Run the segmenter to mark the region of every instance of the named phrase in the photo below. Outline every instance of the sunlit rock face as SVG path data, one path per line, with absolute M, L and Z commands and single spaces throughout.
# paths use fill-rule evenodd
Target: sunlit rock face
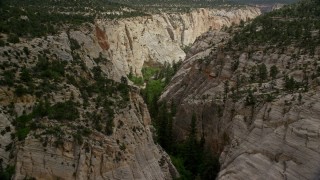
M 34 178 L 40 179 L 172 179 L 179 176 L 169 157 L 152 139 L 152 127 L 150 118 L 147 108 L 138 92 L 130 92 L 130 99 L 123 108 L 115 109 L 113 134 L 109 135 L 96 131 L 90 123 L 94 120 L 83 116 L 87 113 L 94 113 L 97 109 L 96 102 L 88 102 L 92 105 L 86 109 L 82 107 L 84 100 L 83 95 L 79 88 L 69 82 L 66 77 L 59 81 L 50 81 L 52 85 L 58 87 L 58 91 L 48 92 L 47 97 L 51 103 L 64 102 L 72 97 L 79 105 L 78 109 L 81 115 L 78 120 L 71 122 L 58 121 L 46 118 L 38 119 L 49 128 L 59 127 L 63 134 L 41 134 L 45 129 L 30 132 L 24 140 L 19 141 L 10 135 L 16 133 L 13 123 L 17 117 L 27 113 L 31 113 L 32 109 L 40 100 L 34 95 L 25 95 L 17 98 L 14 88 L 4 87 L 0 88 L 0 127 L 3 132 L 1 139 L 0 155 L 4 165 L 10 164 L 15 166 L 15 172 L 14 179 Z M 187 13 L 168 14 L 164 13 L 155 15 L 115 20 L 98 20 L 94 23 L 87 23 L 77 28 L 59 32 L 59 34 L 31 39 L 20 39 L 20 43 L 10 44 L 0 48 L 1 62 L 10 62 L 9 65 L 17 69 L 14 73 L 15 77 L 20 78 L 20 70 L 25 67 L 33 70 L 41 56 L 52 62 L 65 62 L 69 65 L 65 70 L 66 74 L 70 74 L 74 77 L 89 81 L 95 72 L 95 68 L 99 67 L 103 76 L 120 82 L 121 77 L 125 76 L 131 71 L 139 75 L 144 64 L 161 64 L 185 59 L 186 55 L 181 47 L 192 44 L 199 35 L 211 29 L 216 29 L 258 16 L 261 12 L 254 8 L 242 8 L 225 10 L 209 9 L 197 9 Z M 79 131 L 71 128 L 79 125 L 91 129 L 92 133 L 87 137 L 83 137 L 83 143 L 77 143 L 73 136 Z M 64 142 L 57 145 L 57 137 L 61 138 Z M 12 115 L 9 111 L 10 107 L 17 115 Z M 28 54 L 24 53 L 24 48 L 28 48 Z M 18 82 L 24 86 L 24 82 Z M 37 86 L 40 82 L 34 82 Z
M 123 70 L 127 73 L 129 73 L 131 68 L 133 73 L 140 74 L 142 68 L 145 63 L 158 63 L 162 64 L 166 62 L 172 63 L 174 61 L 184 60 L 185 54 L 181 47 L 190 46 L 195 40 L 199 36 L 210 29 L 220 29 L 224 26 L 229 26 L 233 23 L 238 24 L 241 20 L 245 21 L 254 18 L 260 14 L 260 10 L 252 7 L 246 7 L 248 8 L 232 9 L 227 10 L 221 9 L 196 9 L 188 13 L 177 13 L 169 14 L 165 13 L 148 16 L 131 18 L 111 21 L 109 20 L 99 20 L 95 23 L 100 32 L 105 32 L 105 36 L 101 37 L 98 32 L 98 39 L 104 39 L 105 45 L 100 42 L 100 47 L 106 50 L 107 55 L 111 59 L 115 66 L 115 69 L 119 69 Z

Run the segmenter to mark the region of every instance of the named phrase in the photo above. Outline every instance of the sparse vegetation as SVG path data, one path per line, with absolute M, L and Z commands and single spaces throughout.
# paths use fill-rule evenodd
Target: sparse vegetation
M 266 47 L 270 46 L 274 46 L 280 49 L 284 49 L 288 48 L 293 45 L 298 48 L 305 49 L 308 53 L 312 55 L 314 54 L 316 45 L 320 43 L 320 38 L 319 33 L 315 34 L 311 32 L 317 31 L 320 27 L 320 22 L 318 21 L 320 9 L 317 0 L 303 0 L 296 4 L 284 7 L 279 10 L 268 13 L 263 15 L 256 18 L 249 24 L 236 33 L 232 40 L 232 44 L 237 44 L 236 48 L 240 49 L 248 48 L 252 48 L 264 45 Z
M 84 23 L 94 23 L 94 19 L 98 17 L 101 18 L 109 18 L 109 19 L 130 17 L 147 15 L 146 14 L 127 5 L 122 5 L 117 2 L 104 1 L 100 0 L 80 1 L 54 1 L 28 0 L 22 2 L 18 0 L 4 0 L 0 8 L 0 32 L 3 33 L 9 34 L 8 42 L 13 43 L 19 43 L 19 37 L 27 37 L 29 38 L 42 36 L 56 33 L 60 30 L 69 28 L 70 27 L 76 27 Z M 123 10 L 126 8 L 131 10 Z
M 13 176 L 15 172 L 15 167 L 13 166 L 8 165 L 5 169 L 3 166 L 3 162 L 1 161 L 3 161 L 1 158 L 0 165 L 0 179 L 4 180 L 8 180 L 12 179 Z
M 49 110 L 48 116 L 50 119 L 65 120 L 71 120 L 71 121 L 76 119 L 79 118 L 79 112 L 77 108 L 76 107 L 75 103 L 69 100 L 69 101 L 64 102 L 60 102 L 52 106 Z

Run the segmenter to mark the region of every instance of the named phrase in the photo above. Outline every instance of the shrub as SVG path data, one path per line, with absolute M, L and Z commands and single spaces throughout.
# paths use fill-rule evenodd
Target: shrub
M 20 141 L 25 139 L 30 131 L 30 127 L 29 129 L 28 124 L 30 121 L 31 123 L 32 117 L 31 115 L 23 115 L 19 117 L 14 121 L 14 124 L 16 128 L 16 135 Z
M 32 82 L 32 77 L 29 69 L 25 68 L 22 68 L 21 71 L 20 77 L 21 81 L 25 82 L 29 83 L 27 82 Z
M 275 79 L 278 73 L 279 73 L 278 69 L 274 64 L 270 69 L 270 77 L 273 79 Z
M 4 180 L 8 180 L 12 179 L 13 176 L 15 172 L 15 167 L 10 165 L 9 165 L 4 169 L 2 166 L 2 161 L 1 159 L 0 170 L 0 179 Z
M 78 118 L 79 118 L 79 112 L 77 108 L 76 107 L 75 103 L 71 101 L 67 101 L 65 102 L 60 102 L 52 106 L 49 112 L 49 117 L 50 119 L 63 120 L 74 120 Z
M 2 40 L 0 40 L 0 47 L 4 47 L 5 46 L 5 42 Z
M 28 90 L 21 85 L 18 85 L 15 90 L 15 94 L 19 97 L 24 96 L 22 95 L 28 94 Z
M 248 106 L 254 106 L 256 103 L 256 98 L 253 94 L 252 90 L 250 90 L 249 89 L 248 94 L 246 98 L 245 105 Z
M 78 42 L 78 41 L 72 38 L 70 38 L 70 47 L 72 51 L 76 50 L 81 48 L 81 47 Z
M 141 77 L 134 76 L 132 75 L 133 76 L 128 76 L 129 79 L 135 84 L 141 86 L 144 84 L 144 79 Z
M 19 43 L 20 42 L 19 37 L 15 34 L 11 34 L 13 33 L 9 34 L 9 36 L 7 40 L 8 42 L 13 43 Z
M 23 49 L 24 53 L 28 56 L 30 53 L 29 49 L 27 48 L 29 47 L 24 47 Z
M 13 71 L 8 70 L 4 72 L 3 75 L 3 80 L 1 81 L 0 82 L 2 85 L 12 86 L 14 83 L 15 79 L 15 75 Z

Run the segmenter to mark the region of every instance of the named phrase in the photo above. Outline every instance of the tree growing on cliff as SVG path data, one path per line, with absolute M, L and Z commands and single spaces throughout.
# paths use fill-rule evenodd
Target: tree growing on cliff
M 252 89 L 248 90 L 248 94 L 246 98 L 246 102 L 245 100 L 246 103 L 246 106 L 254 106 L 256 103 L 256 99 L 254 95 L 253 94 L 252 90 L 250 90 Z
M 270 69 L 270 77 L 273 79 L 275 79 L 278 73 L 279 73 L 278 69 L 274 64 Z
M 297 83 L 294 79 L 293 77 L 290 77 L 286 75 L 284 78 L 285 83 L 284 86 L 287 91 L 293 92 L 296 88 L 297 87 Z
M 199 147 L 199 143 L 197 139 L 197 133 L 196 122 L 197 120 L 196 115 L 197 114 L 193 113 L 189 129 L 189 133 L 188 136 L 186 140 L 185 151 L 185 165 L 188 170 L 192 172 L 193 176 L 196 176 L 198 171 L 198 166 L 200 163 L 202 153 L 200 148 Z
M 258 66 L 259 81 L 259 83 L 261 83 L 265 80 L 267 79 L 268 75 L 268 71 L 266 66 L 263 62 L 262 64 Z

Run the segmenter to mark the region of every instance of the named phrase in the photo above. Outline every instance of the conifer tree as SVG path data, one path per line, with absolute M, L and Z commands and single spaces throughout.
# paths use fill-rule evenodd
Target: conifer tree
M 199 157 L 200 153 L 199 152 L 198 143 L 196 135 L 197 134 L 196 121 L 196 115 L 197 114 L 193 113 L 191 123 L 189 129 L 189 133 L 186 141 L 185 158 L 185 165 L 187 169 L 191 171 L 194 176 L 197 174 L 198 169 L 198 165 L 200 161 Z

